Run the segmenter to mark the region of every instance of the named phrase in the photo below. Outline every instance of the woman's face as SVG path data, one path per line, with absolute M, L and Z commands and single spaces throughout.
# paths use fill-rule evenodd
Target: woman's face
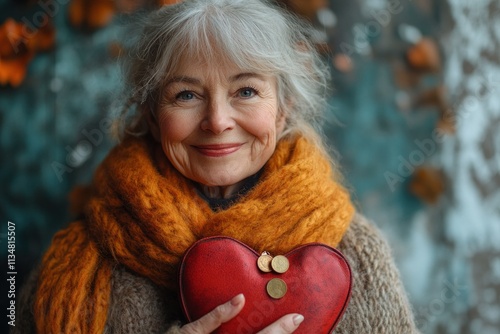
M 278 109 L 276 79 L 272 76 L 244 71 L 233 65 L 214 65 L 186 59 L 171 78 L 167 81 L 157 113 L 157 128 L 153 123 L 153 132 L 161 142 L 164 152 L 173 166 L 187 178 L 208 186 L 230 186 L 254 174 L 263 167 L 275 150 L 277 138 L 283 130 L 285 119 Z

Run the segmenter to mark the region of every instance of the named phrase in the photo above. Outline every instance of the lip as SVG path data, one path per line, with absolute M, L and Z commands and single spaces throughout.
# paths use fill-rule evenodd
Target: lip
M 239 150 L 243 144 L 241 143 L 227 143 L 223 144 L 200 145 L 192 145 L 197 151 L 206 156 L 213 157 L 220 157 L 228 155 L 233 153 Z

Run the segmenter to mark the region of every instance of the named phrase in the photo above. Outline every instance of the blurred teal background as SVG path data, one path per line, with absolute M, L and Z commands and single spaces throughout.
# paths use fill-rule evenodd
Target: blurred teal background
M 313 19 L 318 30 L 317 43 L 328 43 L 330 52 L 324 55 L 331 62 L 334 88 L 325 117 L 324 132 L 336 154 L 359 209 L 382 229 L 392 246 L 420 328 L 423 333 L 500 333 L 500 78 L 500 2 L 493 0 L 470 2 L 463 0 L 375 0 L 335 1 L 331 0 L 327 10 L 320 11 Z M 51 51 L 39 53 L 29 65 L 26 78 L 19 87 L 0 86 L 0 114 L 1 186 L 0 205 L 1 259 L 7 259 L 7 221 L 16 223 L 16 252 L 17 288 L 39 260 L 54 233 L 70 221 L 67 196 L 72 187 L 89 181 L 95 168 L 114 144 L 109 135 L 110 112 L 120 105 L 121 80 L 117 54 L 127 43 L 127 24 L 134 16 L 117 13 L 110 24 L 92 31 L 73 27 L 68 20 L 68 1 L 60 0 L 51 18 L 57 30 L 56 45 Z M 421 38 L 420 34 L 436 42 L 441 62 L 436 70 L 417 70 L 411 67 L 404 55 Z M 40 1 L 19 2 L 0 0 L 0 24 L 8 17 L 33 22 L 38 12 L 47 13 Z M 443 116 L 443 112 L 452 112 L 456 130 L 437 140 L 433 134 Z M 425 98 L 425 93 L 442 86 L 446 88 L 446 93 L 435 98 Z M 2 306 L 6 305 L 7 288 L 1 288 Z M 418 175 L 417 168 L 429 172 Z

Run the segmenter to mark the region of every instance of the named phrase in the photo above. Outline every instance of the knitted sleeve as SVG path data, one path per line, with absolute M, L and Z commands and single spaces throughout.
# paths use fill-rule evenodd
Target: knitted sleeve
M 146 278 L 141 277 L 131 273 L 123 268 L 114 269 L 113 276 L 112 291 L 107 323 L 106 325 L 105 334 L 174 334 L 180 333 L 180 325 L 177 320 L 181 318 L 178 309 L 178 303 L 176 297 L 160 289 Z
M 393 260 L 389 246 L 377 228 L 360 215 L 356 215 L 348 230 L 344 236 L 338 248 L 345 256 L 349 262 L 353 273 L 353 285 L 350 304 L 348 306 L 342 319 L 333 333 L 339 334 L 356 333 L 402 333 L 409 334 L 420 333 L 415 325 L 411 308 L 397 269 Z

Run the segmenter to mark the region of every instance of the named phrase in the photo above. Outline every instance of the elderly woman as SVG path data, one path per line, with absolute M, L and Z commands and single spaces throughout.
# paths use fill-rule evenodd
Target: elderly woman
M 283 254 L 304 243 L 319 242 L 339 249 L 351 264 L 353 279 L 351 301 L 334 332 L 339 333 L 416 333 L 409 305 L 388 247 L 376 228 L 356 213 L 347 192 L 339 183 L 339 175 L 313 127 L 314 120 L 324 110 L 327 69 L 307 40 L 307 27 L 272 5 L 255 0 L 195 0 L 164 7 L 150 15 L 128 60 L 127 82 L 130 89 L 130 102 L 137 107 L 121 119 L 123 139 L 99 167 L 91 185 L 76 195 L 81 218 L 56 235 L 41 264 L 25 288 L 16 330 L 23 333 L 209 333 L 238 314 L 245 307 L 245 297 L 241 293 L 194 322 L 185 323 L 177 295 L 177 271 L 181 257 L 192 244 L 203 237 L 221 235 L 238 239 L 259 252 L 267 250 L 275 254 Z M 291 333 L 299 327 L 305 316 L 292 312 L 266 326 L 260 333 Z

